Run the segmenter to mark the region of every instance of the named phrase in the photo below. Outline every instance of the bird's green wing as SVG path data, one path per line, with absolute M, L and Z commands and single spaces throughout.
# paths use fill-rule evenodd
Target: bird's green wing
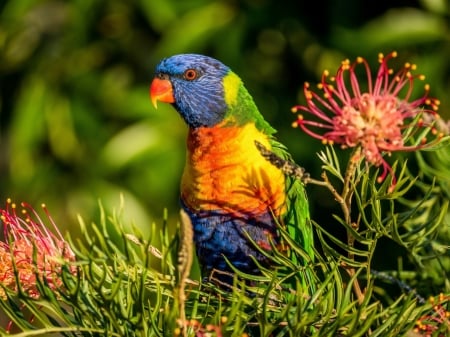
M 304 252 L 308 255 L 309 260 L 298 261 L 294 253 L 292 259 L 295 264 L 305 265 L 314 261 L 314 240 L 312 226 L 310 216 L 308 200 L 303 182 L 292 175 L 286 174 L 286 194 L 287 210 L 283 218 L 283 222 L 290 237 L 302 247 Z M 273 153 L 282 159 L 289 162 L 293 162 L 292 158 L 285 146 L 273 139 L 272 138 L 271 143 Z M 302 275 L 303 285 L 311 294 L 315 289 L 311 269 L 307 268 Z
M 287 211 L 283 219 L 289 233 L 294 240 L 300 244 L 300 245 L 312 259 L 314 255 L 313 250 L 313 234 L 311 225 L 308 200 L 303 183 L 298 179 L 290 175 L 286 175 L 286 187 Z M 273 139 L 271 143 L 273 153 L 285 160 L 291 162 L 293 161 L 285 146 Z

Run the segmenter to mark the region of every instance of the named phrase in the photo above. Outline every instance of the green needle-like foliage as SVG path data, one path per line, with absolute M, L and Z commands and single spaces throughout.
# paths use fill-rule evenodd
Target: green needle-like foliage
M 39 296 L 29 296 L 25 290 L 3 287 L 5 295 L 0 301 L 1 313 L 9 318 L 10 324 L 1 328 L 2 335 L 17 336 L 34 335 L 91 336 L 261 336 L 399 336 L 411 334 L 420 320 L 437 336 L 445 336 L 448 317 L 440 316 L 436 306 L 424 300 L 413 287 L 423 289 L 428 278 L 421 277 L 425 270 L 436 279 L 448 277 L 448 249 L 440 235 L 448 235 L 448 197 L 442 187 L 447 185 L 415 176 L 406 168 L 410 161 L 399 160 L 393 166 L 398 179 L 394 190 L 390 191 L 390 181 L 378 184 L 371 175 L 371 170 L 361 161 L 354 166 L 354 175 L 344 174 L 334 149 L 328 146 L 320 156 L 323 163 L 325 185 L 338 202 L 340 185 L 347 182 L 351 187 L 353 204 L 349 205 L 349 199 L 342 204 L 342 214 L 334 214 L 329 224 L 314 223 L 317 235 L 316 259 L 305 265 L 296 265 L 280 251 L 271 256 L 277 268 L 268 269 L 261 266 L 261 275 L 245 275 L 236 270 L 234 286 L 228 288 L 214 282 L 203 283 L 188 278 L 189 258 L 195 255 L 188 219 L 182 216 L 181 226 L 164 221 L 161 225 L 152 224 L 151 237 L 145 238 L 138 230 L 126 231 L 121 215 L 126 209 L 109 215 L 101 206 L 100 223 L 86 223 L 80 218 L 80 227 L 84 237 L 69 240 L 76 257 L 75 262 L 66 262 L 61 269 L 62 284 L 57 290 L 40 277 L 36 279 Z M 372 271 L 373 258 L 378 254 L 377 245 L 380 239 L 390 240 L 405 250 L 404 259 L 415 265 L 417 269 Z M 315 293 L 311 297 L 301 292 L 303 275 L 307 272 L 313 275 Z M 449 285 L 436 282 L 434 286 L 441 286 L 440 308 L 448 313 Z M 281 233 L 300 261 L 309 257 L 285 232 Z M 338 238 L 330 232 L 330 227 L 343 227 L 347 234 L 347 239 Z M 403 291 L 394 296 L 383 288 L 391 282 Z M 170 235 L 169 226 L 176 226 L 178 234 Z M 425 165 L 424 157 L 419 157 L 421 165 Z M 332 187 L 330 181 L 337 181 L 338 185 Z M 442 320 L 425 320 L 435 316 Z M 439 169 L 429 166 L 429 170 Z

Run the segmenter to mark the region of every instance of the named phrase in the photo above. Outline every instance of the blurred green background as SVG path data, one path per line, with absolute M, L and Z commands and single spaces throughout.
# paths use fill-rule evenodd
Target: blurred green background
M 400 60 L 418 63 L 418 71 L 426 75 L 434 96 L 441 98 L 441 116 L 449 119 L 450 103 L 450 10 L 448 0 L 334 1 L 285 1 L 251 0 L 244 1 L 168 0 L 121 1 L 117 0 L 31 0 L 1 2 L 0 18 L 0 201 L 10 197 L 17 202 L 26 201 L 35 206 L 45 202 L 62 230 L 77 228 L 77 213 L 88 221 L 97 219 L 98 199 L 109 209 L 118 207 L 121 193 L 125 201 L 125 217 L 146 232 L 151 221 L 162 222 L 164 207 L 173 219 L 178 218 L 178 187 L 184 159 L 186 127 L 173 108 L 161 104 L 157 111 L 150 104 L 148 90 L 155 66 L 162 57 L 188 52 L 203 53 L 221 60 L 241 76 L 267 120 L 278 129 L 278 138 L 289 147 L 296 161 L 317 177 L 320 172 L 320 164 L 315 153 L 321 148 L 320 142 L 309 138 L 290 126 L 295 117 L 290 111 L 291 106 L 302 102 L 303 81 L 317 83 L 324 68 L 334 72 L 342 59 L 364 56 L 376 67 L 378 53 L 398 50 Z M 312 190 L 310 196 L 313 217 L 317 218 L 334 203 L 326 191 Z

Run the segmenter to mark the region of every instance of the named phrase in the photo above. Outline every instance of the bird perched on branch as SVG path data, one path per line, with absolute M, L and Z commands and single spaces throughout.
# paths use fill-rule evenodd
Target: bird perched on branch
M 152 103 L 156 107 L 158 101 L 172 104 L 188 126 L 186 162 L 181 182 L 181 205 L 190 217 L 193 226 L 196 251 L 203 274 L 206 278 L 215 270 L 231 272 L 229 264 L 246 273 L 259 274 L 258 264 L 270 266 L 270 252 L 283 246 L 279 229 L 285 229 L 311 259 L 313 258 L 313 236 L 309 218 L 308 202 L 302 183 L 294 178 L 284 175 L 282 171 L 265 159 L 256 146 L 262 147 L 282 158 L 290 160 L 290 156 L 285 147 L 274 138 L 275 130 L 264 119 L 240 78 L 228 67 L 216 59 L 198 54 L 181 54 L 164 59 L 158 64 L 150 89 Z

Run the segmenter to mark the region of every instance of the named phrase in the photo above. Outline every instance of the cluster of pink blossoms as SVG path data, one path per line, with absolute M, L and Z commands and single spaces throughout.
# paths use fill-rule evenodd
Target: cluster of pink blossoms
M 30 205 L 22 203 L 21 213 L 17 215 L 17 206 L 8 199 L 6 209 L 0 208 L 0 223 L 3 227 L 4 237 L 0 244 L 0 298 L 6 298 L 5 288 L 26 293 L 31 297 L 38 298 L 39 294 L 37 287 L 37 277 L 52 289 L 59 289 L 62 285 L 61 272 L 64 264 L 75 260 L 75 255 L 57 228 L 44 205 L 42 207 L 46 214 L 49 221 L 55 230 L 56 234 L 49 231 L 38 214 Z M 68 266 L 73 275 L 76 271 L 74 266 Z
M 429 142 L 426 138 L 420 140 L 420 145 L 405 145 L 404 131 L 418 130 L 423 127 L 431 127 L 430 132 L 433 136 L 435 141 L 443 137 L 433 126 L 433 122 L 438 120 L 439 116 L 436 112 L 440 103 L 437 99 L 429 97 L 430 88 L 427 83 L 424 87 L 425 93 L 417 99 L 412 98 L 414 81 L 419 80 L 424 80 L 425 76 L 411 73 L 416 69 L 416 65 L 406 62 L 401 69 L 395 72 L 388 67 L 388 61 L 398 55 L 395 51 L 385 56 L 380 53 L 378 57 L 380 65 L 375 80 L 372 77 L 371 70 L 367 61 L 359 56 L 353 64 L 348 60 L 343 61 L 334 77 L 330 77 L 328 71 L 324 72 L 318 88 L 323 92 L 322 96 L 311 90 L 309 83 L 305 83 L 304 90 L 307 106 L 294 106 L 292 112 L 300 111 L 315 116 L 314 120 L 309 120 L 301 113 L 293 124 L 294 127 L 299 127 L 307 134 L 329 144 L 339 144 L 344 148 L 352 148 L 360 146 L 366 161 L 377 167 L 382 166 L 384 172 L 378 177 L 379 182 L 383 181 L 388 173 L 392 174 L 394 186 L 395 182 L 391 167 L 382 156 L 395 151 L 413 151 L 432 145 L 433 141 Z M 367 83 L 367 90 L 362 92 L 356 72 L 357 65 L 362 65 L 365 72 L 363 83 Z
M 446 332 L 450 332 L 450 313 L 449 309 L 450 303 L 450 296 L 447 296 L 442 293 L 435 297 L 430 297 L 429 301 L 432 306 L 432 312 L 421 317 L 416 323 L 414 330 L 415 333 L 420 334 L 420 336 L 431 337 L 431 336 L 444 337 L 444 332 L 438 335 L 436 331 L 443 326 L 447 327 Z

